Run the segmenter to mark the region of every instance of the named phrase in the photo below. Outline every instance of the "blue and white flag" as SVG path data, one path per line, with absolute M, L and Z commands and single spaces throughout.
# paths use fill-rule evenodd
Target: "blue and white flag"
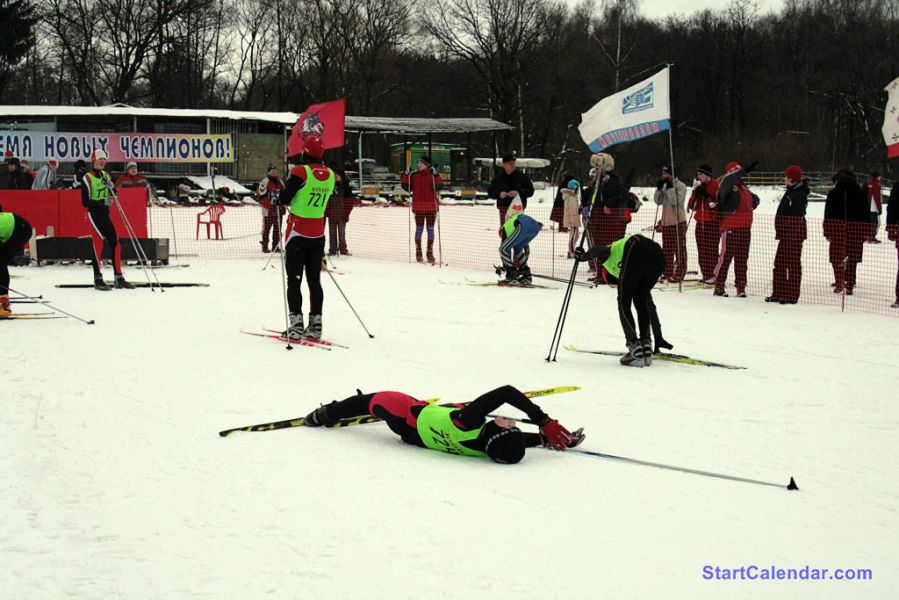
M 582 115 L 582 121 L 578 128 L 582 138 L 592 152 L 596 153 L 616 144 L 638 140 L 670 129 L 669 69 L 667 67 L 654 76 L 602 100 Z

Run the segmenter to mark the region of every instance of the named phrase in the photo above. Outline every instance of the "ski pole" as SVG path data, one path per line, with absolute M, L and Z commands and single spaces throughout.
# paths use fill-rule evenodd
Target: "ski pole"
M 442 240 L 440 220 L 440 216 L 439 199 L 437 195 L 435 175 L 432 170 L 432 188 L 434 197 L 436 212 L 437 237 L 438 241 L 438 246 L 439 266 L 441 269 L 443 265 L 442 246 Z
M 89 321 L 55 307 L 46 301 L 40 301 L 42 305 L 55 311 L 65 315 L 71 317 L 88 325 L 92 325 L 96 322 L 92 319 Z M 24 299 L 34 301 L 39 301 L 40 296 L 36 297 L 29 296 L 12 288 L 6 288 L 10 291 L 13 292 Z
M 570 302 L 580 261 L 575 260 L 568 283 L 551 345 L 546 360 L 548 362 L 555 362 L 565 321 L 567 317 L 567 312 Z M 577 249 L 582 251 L 584 242 L 586 238 L 596 199 L 599 193 L 602 180 L 603 167 L 601 164 L 596 170 L 596 178 L 594 184 L 594 190 L 591 202 L 590 210 L 584 224 L 584 230 L 579 243 Z M 602 204 L 602 199 L 600 195 L 600 201 Z
M 567 451 L 587 456 L 612 460 L 643 466 L 647 466 L 690 474 L 734 481 L 774 487 L 790 490 L 799 490 L 798 486 L 792 476 L 787 484 L 777 483 L 747 478 L 723 473 L 701 470 L 655 462 L 636 459 L 586 450 L 576 449 L 571 449 Z
M 792 476 L 787 485 L 742 477 L 733 475 L 678 466 L 637 459 L 587 450 L 570 448 L 565 451 L 589 456 L 644 466 L 648 466 L 668 470 L 709 477 L 781 488 L 786 487 L 787 490 L 799 490 L 798 486 Z M 500 418 L 519 423 L 538 425 L 532 419 L 523 419 L 488 413 L 487 418 L 495 419 Z
M 120 202 L 117 194 L 111 180 L 107 179 L 107 184 L 117 209 L 122 219 L 138 261 L 140 263 L 152 291 L 156 291 L 154 285 L 149 273 L 152 272 L 157 285 L 162 293 L 165 293 L 155 272 L 148 268 L 149 260 L 146 254 L 136 240 L 136 234 Z
M 285 320 L 285 328 L 287 344 L 286 349 L 291 351 L 293 347 L 290 342 L 290 337 L 289 333 L 290 325 L 286 277 L 285 256 L 287 253 L 287 246 L 279 232 L 279 234 L 281 271 L 282 277 L 281 276 L 283 296 Z
M 359 321 L 363 328 L 370 338 L 376 337 L 372 334 L 371 334 L 358 314 L 352 305 L 349 300 L 340 287 L 332 273 L 330 271 L 326 271 L 336 287 L 356 317 Z

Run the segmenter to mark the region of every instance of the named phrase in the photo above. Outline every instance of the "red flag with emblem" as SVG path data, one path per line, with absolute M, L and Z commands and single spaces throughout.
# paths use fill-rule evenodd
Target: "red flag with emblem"
M 323 103 L 314 104 L 308 107 L 299 117 L 293 129 L 287 146 L 291 148 L 291 141 L 302 140 L 309 136 L 316 136 L 321 138 L 325 149 L 342 147 L 344 143 L 345 113 L 345 97 L 337 100 Z

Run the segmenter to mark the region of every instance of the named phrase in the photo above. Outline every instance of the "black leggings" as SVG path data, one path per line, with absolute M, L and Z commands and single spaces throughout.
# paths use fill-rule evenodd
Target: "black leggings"
M 301 288 L 304 272 L 306 277 L 310 293 L 310 309 L 309 314 L 321 314 L 323 302 L 323 291 L 320 280 L 321 272 L 321 265 L 324 254 L 325 237 L 311 238 L 295 236 L 287 243 L 286 252 L 287 291 L 289 309 L 291 313 L 302 313 L 302 295 Z
M 651 294 L 652 289 L 664 271 L 665 257 L 663 250 L 657 243 L 641 236 L 635 236 L 626 242 L 622 259 L 618 295 L 619 315 L 626 339 L 630 343 L 639 339 L 648 339 L 651 322 L 658 319 Z M 637 315 L 637 323 L 635 323 L 630 304 L 636 305 Z
M 109 246 L 113 262 L 114 273 L 118 275 L 122 273 L 121 262 L 121 248 L 118 242 L 117 233 L 110 217 L 108 205 L 102 204 L 100 206 L 92 207 L 88 209 L 88 219 L 92 227 L 91 232 L 95 258 L 93 262 L 93 270 L 95 277 L 100 277 L 101 273 L 100 265 L 102 260 L 103 245 L 105 240 Z
M 14 215 L 14 224 L 12 233 L 10 239 L 6 242 L 0 243 L 0 295 L 7 295 L 10 281 L 10 276 L 8 268 L 9 264 L 31 237 L 32 233 L 32 229 L 28 221 L 18 215 Z

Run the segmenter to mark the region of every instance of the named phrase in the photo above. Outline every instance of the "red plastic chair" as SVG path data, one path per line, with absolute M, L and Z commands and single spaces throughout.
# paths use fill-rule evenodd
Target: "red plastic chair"
M 216 204 L 211 206 L 197 215 L 196 239 L 199 239 L 200 225 L 206 225 L 207 239 L 211 239 L 210 230 L 210 226 L 214 226 L 215 230 L 216 239 L 223 239 L 221 217 L 225 211 L 225 206 L 221 204 Z M 202 216 L 207 214 L 207 219 L 203 221 Z

